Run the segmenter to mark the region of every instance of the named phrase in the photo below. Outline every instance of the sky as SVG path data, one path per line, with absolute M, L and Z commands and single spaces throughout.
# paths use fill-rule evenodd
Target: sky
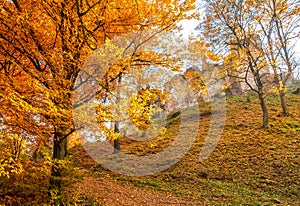
M 179 25 L 182 26 L 183 29 L 180 34 L 182 34 L 183 37 L 187 39 L 188 39 L 188 38 L 192 33 L 194 34 L 198 33 L 193 29 L 195 29 L 197 25 L 198 27 L 199 21 L 197 20 L 182 20 Z

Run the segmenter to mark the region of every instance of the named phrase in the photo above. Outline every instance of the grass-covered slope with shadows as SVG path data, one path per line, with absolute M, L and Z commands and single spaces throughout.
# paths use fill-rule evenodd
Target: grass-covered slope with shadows
M 74 152 L 75 157 L 81 159 L 83 166 L 90 169 L 91 174 L 101 179 L 113 178 L 123 184 L 133 185 L 139 188 L 149 188 L 173 194 L 186 201 L 186 205 L 300 205 L 300 99 L 300 95 L 289 93 L 287 97 L 291 113 L 288 117 L 281 115 L 279 99 L 275 96 L 266 97 L 269 106 L 270 126 L 269 130 L 262 128 L 261 113 L 258 100 L 253 95 L 227 98 L 227 115 L 224 130 L 216 148 L 206 161 L 199 162 L 199 153 L 207 134 L 211 118 L 210 105 L 206 103 L 200 105 L 199 110 L 195 108 L 188 112 L 200 112 L 201 119 L 197 138 L 187 155 L 170 168 L 163 172 L 149 176 L 139 177 L 122 175 L 111 172 L 98 165 L 85 154 L 83 148 L 77 148 Z M 148 155 L 156 153 L 170 145 L 178 131 L 181 116 L 177 114 L 172 116 L 168 120 L 166 134 L 148 142 L 131 141 L 126 138 L 121 141 L 123 151 L 129 154 L 140 155 Z M 189 124 L 194 124 L 192 118 Z M 185 131 L 187 136 L 190 131 Z

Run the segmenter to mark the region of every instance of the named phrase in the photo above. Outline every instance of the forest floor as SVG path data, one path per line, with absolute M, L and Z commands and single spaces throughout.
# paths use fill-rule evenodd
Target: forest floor
M 226 107 L 223 111 L 218 105 L 204 103 L 169 115 L 165 121 L 158 120 L 158 125 L 166 129 L 157 136 L 147 141 L 140 141 L 127 137 L 121 138 L 121 151 L 128 156 L 144 160 L 140 161 L 125 160 L 114 154 L 103 147 L 103 142 L 90 142 L 70 147 L 68 158 L 61 163 L 63 170 L 63 187 L 62 194 L 55 190 L 50 195 L 49 190 L 49 180 L 52 162 L 50 158 L 51 150 L 47 153 L 49 158 L 41 158 L 35 162 L 24 156 L 24 168 L 23 172 L 10 178 L 0 177 L 0 206 L 11 205 L 15 206 L 22 205 L 58 205 L 53 203 L 61 201 L 61 205 L 100 206 L 135 206 L 194 205 L 198 206 L 211 205 L 285 205 L 296 206 L 300 205 L 300 94 L 293 94 L 290 90 L 287 94 L 287 102 L 291 113 L 287 116 L 282 115 L 278 95 L 269 95 L 266 99 L 269 111 L 270 125 L 268 129 L 262 127 L 262 113 L 256 95 L 238 96 L 228 97 L 225 103 Z M 220 138 L 207 144 L 207 139 L 209 132 L 212 128 L 222 131 Z M 199 155 L 207 145 L 214 147 L 213 143 L 217 143 L 215 148 L 211 147 L 212 153 L 204 160 L 199 159 Z M 225 123 L 212 126 L 210 124 L 221 116 L 220 115 L 226 113 Z M 109 152 L 111 158 L 99 164 L 95 159 L 101 159 L 104 152 Z M 177 162 L 171 162 L 175 157 L 179 157 Z M 163 152 L 164 156 L 155 156 Z M 180 146 L 174 148 L 175 143 Z M 76 141 L 70 138 L 71 143 Z
M 84 179 L 75 186 L 77 191 L 81 196 L 81 205 L 92 205 L 196 205 L 300 205 L 300 95 L 288 94 L 287 98 L 291 114 L 287 116 L 281 116 L 279 100 L 276 96 L 271 95 L 267 97 L 270 115 L 270 129 L 262 129 L 261 116 L 262 116 L 257 98 L 253 95 L 227 98 L 226 120 L 223 132 L 213 153 L 205 161 L 199 161 L 199 154 L 208 132 L 211 119 L 211 104 L 204 104 L 194 109 L 194 113 L 200 111 L 201 120 L 196 140 L 186 155 L 178 162 L 163 172 L 145 176 L 132 176 L 119 174 L 108 170 L 95 162 L 85 151 L 82 147 L 73 148 L 72 155 L 80 162 L 80 167 L 86 171 Z M 121 140 L 121 149 L 124 153 L 142 156 L 154 154 L 167 148 L 172 142 L 178 133 L 181 121 L 180 115 L 168 119 L 166 135 L 146 142 L 139 142 L 125 138 Z M 182 132 L 188 136 L 189 132 L 183 128 Z M 195 122 L 191 118 L 190 124 L 195 126 Z
M 102 205 L 114 205 L 139 206 L 143 205 L 148 206 L 181 205 L 188 205 L 193 203 L 180 198 L 173 194 L 157 191 L 147 188 L 138 188 L 130 184 L 124 184 L 110 178 L 99 178 L 91 176 L 86 176 L 84 180 L 76 185 L 77 192 L 88 199 L 81 202 L 85 204 Z

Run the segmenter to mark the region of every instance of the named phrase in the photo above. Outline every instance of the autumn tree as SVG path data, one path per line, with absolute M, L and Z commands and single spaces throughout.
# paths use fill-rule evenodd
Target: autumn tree
M 266 86 L 268 82 L 267 76 L 269 73 L 266 57 L 264 51 L 261 46 L 263 40 L 261 38 L 257 33 L 257 28 L 253 23 L 251 16 L 251 11 L 245 1 L 236 1 L 232 0 L 216 1 L 206 0 L 206 6 L 207 14 L 204 21 L 203 26 L 204 31 L 203 34 L 208 42 L 212 43 L 211 50 L 223 57 L 224 62 L 223 71 L 224 75 L 234 77 L 245 82 L 251 89 L 257 93 L 260 101 L 260 105 L 263 112 L 263 123 L 264 127 L 268 127 L 268 111 L 265 99 L 268 89 Z
M 283 115 L 289 113 L 285 97 L 285 95 L 287 88 L 287 81 L 293 76 L 297 63 L 295 57 L 295 45 L 296 41 L 299 36 L 300 18 L 300 2 L 287 0 L 267 0 L 265 1 L 255 1 L 248 4 L 249 10 L 252 10 L 251 17 L 255 20 L 252 22 L 258 25 L 258 32 L 263 40 L 262 46 L 270 67 L 274 74 L 274 78 L 276 85 L 280 98 Z
M 208 32 L 203 32 L 207 40 L 213 43 L 215 51 L 221 51 L 223 56 L 229 54 L 225 60 L 230 61 L 226 70 L 229 75 L 246 82 L 251 89 L 257 92 L 263 109 L 265 126 L 267 126 L 267 111 L 261 98 L 268 93 L 269 85 L 274 85 L 280 96 L 282 110 L 284 114 L 288 114 L 288 110 L 285 98 L 285 94 L 287 87 L 287 82 L 293 74 L 293 71 L 296 67 L 294 41 L 298 36 L 299 22 L 299 2 L 283 0 L 257 1 L 236 1 L 232 0 L 216 1 L 204 1 L 207 7 L 205 21 L 202 28 Z M 250 79 L 253 79 L 256 85 L 254 88 Z M 264 92 L 259 92 L 259 89 L 265 87 Z M 265 81 L 268 78 L 274 81 Z M 244 68 L 242 65 L 249 65 Z M 254 65 L 255 69 L 251 69 Z M 241 79 L 241 73 L 243 74 Z
M 99 90 L 97 91 L 96 100 L 98 104 L 96 107 L 97 115 L 99 126 L 102 130 L 102 134 L 114 142 L 114 153 L 120 152 L 120 139 L 122 136 L 120 130 L 130 130 L 129 132 L 133 132 L 140 136 L 139 132 L 144 133 L 153 123 L 151 119 L 154 114 L 158 112 L 158 108 L 154 108 L 156 104 L 160 104 L 160 101 L 163 101 L 164 96 L 159 88 L 162 89 L 161 85 L 158 85 L 159 83 L 157 75 L 162 72 L 162 67 L 167 67 L 166 70 L 173 71 L 173 64 L 166 58 L 167 54 L 162 54 L 156 53 L 150 50 L 148 44 L 152 45 L 149 41 L 147 45 L 148 48 L 139 49 L 134 56 L 130 55 L 124 57 L 120 57 L 109 67 L 107 75 L 99 80 Z M 111 42 L 106 44 L 105 46 L 116 47 L 119 52 L 124 50 Z M 105 59 L 111 59 L 111 52 L 108 52 Z M 78 121 L 79 123 L 88 124 L 85 119 L 83 119 Z M 81 109 L 78 113 L 83 114 L 88 109 Z M 93 59 L 91 62 L 100 62 L 102 61 Z M 104 62 L 102 62 L 99 67 L 102 68 Z M 95 55 L 95 59 L 99 58 L 99 55 Z M 128 48 L 127 43 L 123 47 Z M 105 52 L 101 52 L 102 57 Z M 135 45 L 139 45 L 136 41 Z M 134 130 L 135 127 L 139 131 Z M 130 40 L 129 45 L 132 43 Z
M 85 68 L 91 70 L 80 75 L 83 85 L 89 77 L 86 73 L 95 74 L 98 68 L 104 69 L 106 72 L 105 78 L 98 79 L 96 78 L 100 86 L 96 93 L 97 99 L 101 105 L 97 106 L 100 127 L 108 138 L 113 140 L 115 148 L 115 152 L 120 151 L 120 125 L 123 125 L 122 130 L 131 128 L 124 128 L 124 123 L 131 119 L 136 127 L 141 131 L 145 131 L 152 124 L 151 117 L 160 110 L 157 107 L 165 98 L 162 91 L 164 86 L 163 82 L 170 78 L 171 74 L 179 71 L 182 61 L 186 54 L 185 47 L 177 47 L 181 39 L 173 33 L 164 29 L 152 32 L 147 31 L 137 34 L 124 35 L 112 41 L 108 41 L 94 53 L 92 58 L 86 63 Z M 84 125 L 93 124 L 92 122 L 87 122 L 86 119 L 79 118 L 78 121 Z M 80 114 L 84 114 L 89 109 L 80 109 Z M 87 92 L 82 86 L 82 93 L 93 93 L 93 91 Z M 131 116 L 124 117 L 124 112 L 129 112 Z M 75 116 L 89 116 L 87 114 Z M 114 125 L 106 126 L 113 122 Z M 150 100 L 150 106 L 146 100 Z M 84 101 L 89 101 L 87 97 Z M 113 110 L 117 111 L 113 115 Z M 81 88 L 76 92 L 80 92 Z M 148 112 L 140 112 L 146 110 Z M 145 114 L 143 118 L 141 114 Z M 146 96 L 140 93 L 147 94 Z M 141 92 L 144 90 L 148 92 Z
M 11 1 L 1 0 L 0 5 L 0 41 L 1 71 L 5 69 L 5 92 L 1 93 L 1 97 L 7 101 L 10 108 L 18 108 L 11 112 L 18 117 L 13 123 L 29 135 L 35 135 L 41 138 L 47 138 L 53 141 L 53 159 L 55 163 L 52 169 L 51 185 L 59 191 L 61 187 L 61 170 L 58 163 L 67 156 L 67 139 L 75 130 L 72 119 L 72 105 L 71 98 L 75 80 L 87 56 L 104 43 L 108 39 L 112 39 L 116 36 L 132 32 L 153 31 L 152 35 L 166 29 L 171 29 L 175 22 L 186 17 L 186 11 L 193 9 L 193 1 L 174 1 L 170 0 L 150 2 L 144 1 L 100 1 L 96 0 L 84 1 L 79 0 L 69 1 L 62 0 L 58 1 L 37 0 L 33 1 L 15 0 Z M 31 120 L 36 127 L 26 126 Z M 116 77 L 124 71 L 120 70 L 116 73 Z M 21 81 L 20 78 L 25 78 L 26 82 Z

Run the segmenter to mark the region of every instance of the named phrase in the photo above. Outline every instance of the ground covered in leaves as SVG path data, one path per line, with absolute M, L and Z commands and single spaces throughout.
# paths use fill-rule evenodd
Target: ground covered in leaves
M 288 93 L 287 98 L 291 114 L 287 116 L 281 115 L 278 96 L 269 95 L 267 99 L 270 115 L 270 128 L 266 129 L 262 128 L 260 106 L 255 95 L 232 97 L 227 97 L 226 118 L 223 132 L 216 147 L 209 157 L 203 161 L 199 161 L 199 154 L 202 148 L 208 132 L 212 116 L 211 105 L 207 103 L 189 109 L 185 111 L 189 118 L 184 127 L 180 126 L 185 117 L 179 113 L 170 114 L 166 123 L 167 130 L 165 134 L 145 142 L 135 141 L 128 138 L 121 139 L 121 150 L 125 153 L 137 156 L 148 156 L 166 150 L 176 138 L 180 130 L 183 136 L 180 143 L 184 146 L 191 133 L 190 128 L 195 127 L 199 128 L 195 140 L 187 154 L 174 165 L 162 172 L 144 176 L 132 176 L 119 174 L 104 168 L 91 158 L 82 145 L 73 147 L 70 151 L 69 160 L 65 167 L 63 190 L 61 200 L 67 205 L 105 206 L 134 205 L 199 205 L 300 205 L 300 95 Z M 40 165 L 39 161 L 34 163 L 28 160 L 23 174 L 8 179 L 0 178 L 0 205 L 51 205 L 47 200 L 50 169 L 49 165 L 45 164 Z M 197 121 L 197 113 L 200 113 L 200 121 Z M 127 168 L 132 168 L 128 163 Z
M 187 155 L 176 164 L 165 171 L 157 174 L 141 177 L 121 175 L 104 169 L 89 157 L 81 146 L 74 149 L 73 154 L 81 163 L 81 167 L 88 170 L 87 175 L 77 188 L 90 204 L 99 205 L 300 205 L 300 95 L 288 94 L 288 105 L 291 111 L 290 116 L 281 116 L 279 100 L 275 95 L 267 98 L 270 114 L 270 129 L 261 128 L 261 114 L 258 101 L 254 95 L 238 97 L 228 97 L 227 102 L 227 115 L 224 130 L 216 148 L 209 158 L 204 161 L 199 161 L 199 154 L 206 136 L 211 118 L 209 104 L 204 104 L 200 106 L 201 120 L 197 138 Z M 148 155 L 161 151 L 171 144 L 180 124 L 180 115 L 175 115 L 168 121 L 168 130 L 165 136 L 144 143 L 132 141 L 125 139 L 121 141 L 123 151 L 129 154 L 142 155 Z M 195 124 L 191 119 L 190 124 Z
M 150 206 L 155 205 L 159 206 L 164 205 L 186 205 L 191 204 L 185 200 L 180 198 L 175 195 L 170 193 L 166 193 L 152 190 L 148 188 L 138 188 L 130 184 L 121 183 L 108 177 L 104 178 L 94 177 L 90 176 L 84 178 L 84 180 L 76 185 L 77 192 L 82 196 L 86 198 L 81 199 L 82 204 L 105 205 L 125 205 L 130 206 L 137 205 L 137 206 L 141 205 Z

